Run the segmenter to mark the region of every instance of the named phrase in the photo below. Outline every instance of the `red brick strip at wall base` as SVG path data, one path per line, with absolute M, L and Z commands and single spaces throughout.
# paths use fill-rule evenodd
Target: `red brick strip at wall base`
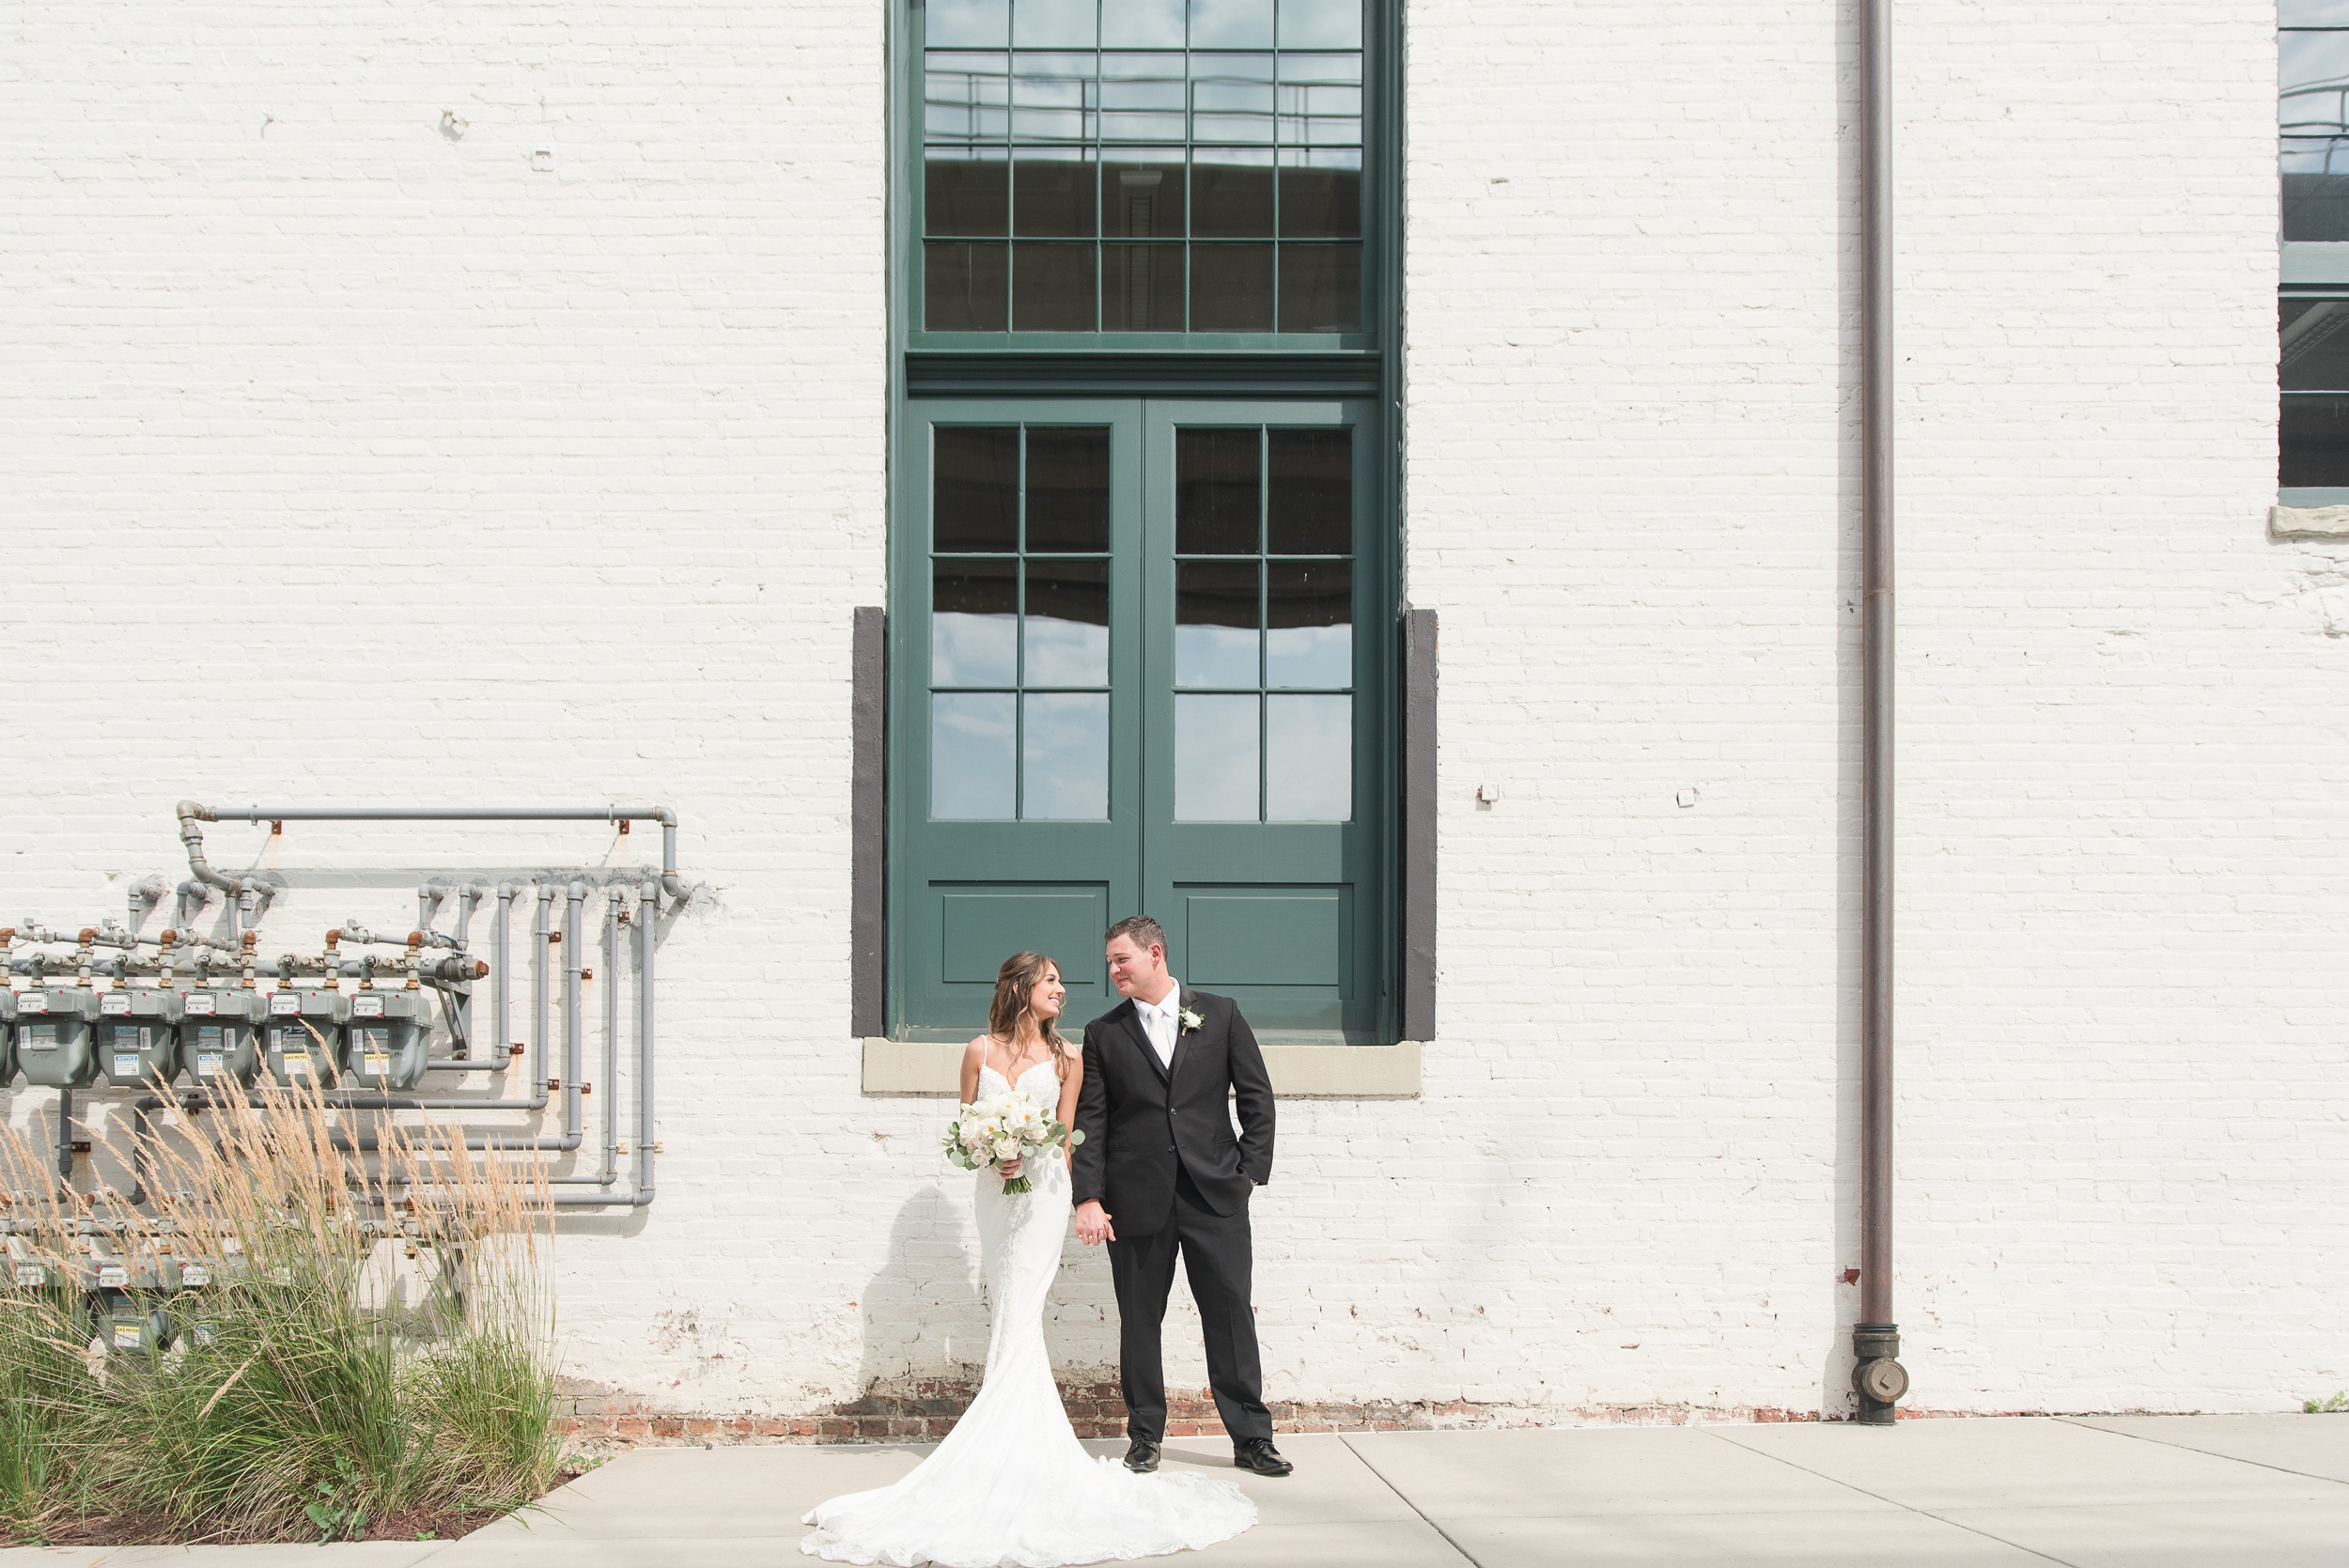
M 819 1413 L 789 1416 L 683 1415 L 658 1411 L 615 1397 L 575 1396 L 567 1424 L 572 1436 L 583 1440 L 730 1442 L 792 1440 L 818 1443 L 926 1442 L 942 1438 L 976 1393 L 974 1379 L 905 1379 Z M 1283 1433 L 1413 1431 L 1536 1424 L 1526 1414 L 1467 1402 L 1268 1402 L 1276 1430 Z M 1694 1421 L 1813 1421 L 1817 1413 L 1779 1408 L 1694 1409 L 1684 1406 L 1638 1406 L 1554 1412 L 1548 1419 L 1642 1424 L 1686 1424 Z M 1113 1438 L 1125 1436 L 1126 1409 L 1116 1382 L 1062 1383 L 1060 1392 L 1078 1436 Z M 1207 1389 L 1169 1396 L 1168 1436 L 1221 1436 L 1224 1430 Z

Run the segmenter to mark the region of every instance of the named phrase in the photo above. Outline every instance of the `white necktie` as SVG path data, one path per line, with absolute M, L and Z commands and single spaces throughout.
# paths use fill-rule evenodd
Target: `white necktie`
M 1169 1003 L 1174 1000 L 1170 997 L 1159 1004 L 1153 1005 L 1149 1010 L 1149 1031 L 1153 1047 L 1164 1065 L 1171 1069 L 1174 1042 L 1174 1020 Z

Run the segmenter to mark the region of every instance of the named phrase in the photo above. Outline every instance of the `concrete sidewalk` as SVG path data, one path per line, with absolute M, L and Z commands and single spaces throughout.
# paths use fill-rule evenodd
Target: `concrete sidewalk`
M 1826 1424 L 1299 1436 L 1281 1439 L 1299 1472 L 1283 1482 L 1238 1477 L 1262 1506 L 1262 1523 L 1236 1541 L 1172 1562 L 1206 1568 L 1655 1568 L 1658 1565 L 1928 1565 L 1942 1568 L 2011 1568 L 2053 1562 L 2086 1568 L 2179 1568 L 2258 1562 L 2263 1568 L 2349 1564 L 2349 1416 L 1923 1420 L 1886 1430 Z M 500 1521 L 459 1542 L 299 1547 L 0 1550 L 0 1566 L 328 1564 L 352 1568 L 632 1568 L 686 1561 L 701 1568 L 801 1563 L 799 1514 L 829 1495 L 888 1483 L 918 1460 L 919 1448 L 774 1446 L 632 1451 L 550 1497 L 541 1511 Z M 1171 1444 L 1167 1461 L 1229 1475 L 1227 1448 L 1219 1439 Z

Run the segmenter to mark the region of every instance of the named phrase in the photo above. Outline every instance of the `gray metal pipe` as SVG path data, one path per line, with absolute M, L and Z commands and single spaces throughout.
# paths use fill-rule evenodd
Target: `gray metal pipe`
M 126 898 L 127 909 L 126 935 L 134 935 L 148 912 L 160 904 L 170 891 L 161 877 L 151 876 L 142 879 L 128 890 Z
M 548 1178 L 552 1185 L 595 1185 L 606 1189 L 594 1194 L 551 1194 L 550 1203 L 558 1207 L 649 1206 L 654 1197 L 655 1141 L 653 1055 L 656 1044 L 655 952 L 661 883 L 648 880 L 639 887 L 639 998 L 637 1081 L 639 1180 L 633 1189 L 611 1190 L 617 1179 L 618 899 L 607 892 L 605 946 L 607 981 L 605 1067 L 608 1099 L 602 1174 Z M 552 941 L 552 906 L 557 891 L 552 884 L 533 884 L 538 908 L 532 931 L 539 949 L 533 969 L 533 1098 L 522 1100 L 331 1093 L 320 1099 L 324 1109 L 338 1110 L 543 1110 L 550 1097 L 545 1078 L 550 1002 L 547 960 Z M 589 890 L 576 881 L 563 891 L 566 902 L 566 1061 L 568 1076 L 564 1135 L 550 1138 L 488 1133 L 467 1135 L 467 1148 L 492 1151 L 573 1151 L 582 1145 L 580 1071 L 583 1049 L 579 939 L 580 910 Z M 497 975 L 501 1049 L 508 1031 L 511 904 L 521 890 L 507 883 L 500 886 Z M 60 1091 L 59 1115 L 60 1172 L 70 1177 L 71 1091 Z M 336 1147 L 372 1149 L 380 1141 L 373 1134 L 334 1134 Z M 191 1111 L 210 1103 L 210 1096 L 193 1094 L 172 1098 Z M 497 1063 L 434 1063 L 435 1067 L 491 1066 Z M 150 1109 L 173 1102 L 151 1097 L 139 1103 Z
M 299 820 L 324 821 L 656 821 L 662 829 L 662 862 L 660 886 L 673 899 L 684 900 L 691 893 L 677 869 L 677 817 L 674 810 L 665 806 L 613 805 L 599 807 L 447 807 L 317 808 L 255 805 L 241 809 L 220 810 L 184 800 L 176 808 L 193 872 L 200 879 L 233 891 L 234 884 L 213 870 L 204 859 L 199 823 L 215 821 L 278 822 Z
M 456 889 L 457 907 L 453 934 L 454 943 L 459 951 L 469 951 L 470 924 L 475 908 L 485 895 L 484 890 L 476 884 L 463 883 Z
M 533 883 L 537 907 L 533 928 L 535 950 L 533 968 L 533 1030 L 531 1045 L 532 1094 L 542 1097 L 546 1093 L 545 1053 L 548 1024 L 548 1000 L 547 970 L 551 929 L 551 907 L 554 893 L 551 884 Z
M 641 1157 L 640 1185 L 648 1199 L 653 1189 L 654 1142 L 655 960 L 659 899 L 651 883 L 646 883 L 640 891 L 639 925 L 640 960 L 639 1091 Z
M 565 1152 L 577 1149 L 582 1140 L 577 1136 L 546 1138 L 491 1133 L 466 1135 L 462 1143 L 468 1150 L 500 1152 Z M 381 1146 L 378 1135 L 329 1132 L 329 1141 L 334 1148 L 356 1152 L 374 1152 Z M 436 1108 L 426 1102 L 408 1104 L 397 1102 L 384 1109 L 398 1110 Z M 575 1180 L 593 1183 L 594 1177 L 582 1177 Z M 329 1109 L 377 1109 L 343 1106 Z M 445 1101 L 437 1108 L 450 1109 Z M 549 1178 L 555 1182 L 573 1178 Z
M 583 1064 L 583 1023 L 581 1010 L 583 964 L 579 939 L 582 908 L 588 891 L 583 882 L 572 881 L 567 889 L 564 942 L 567 952 L 565 966 L 565 1081 L 563 1086 L 566 1133 L 575 1137 L 581 1130 L 580 1076 Z
M 193 877 L 200 883 L 219 889 L 226 893 L 234 894 L 241 891 L 239 882 L 214 870 L 205 856 L 200 826 L 201 821 L 216 819 L 206 809 L 195 802 L 184 800 L 177 803 L 176 811 Z
M 509 1009 L 510 923 L 511 908 L 517 891 L 512 883 L 501 882 L 496 890 L 497 909 L 494 940 L 495 963 L 495 982 L 494 998 L 496 1048 L 501 1060 L 511 1062 L 511 1048 Z
M 669 821 L 676 815 L 666 807 L 613 805 L 572 807 L 467 807 L 317 808 L 254 805 L 246 808 L 216 810 L 195 807 L 196 816 L 203 821 L 239 821 L 250 823 L 305 820 L 312 821 Z
M 1860 1422 L 1890 1425 L 1907 1379 L 1898 1361 L 1898 1328 L 1892 1318 L 1894 658 L 1894 359 L 1890 0 L 1859 0 L 1860 61 L 1861 403 L 1862 870 L 1860 1112 L 1860 1308 L 1853 1334 Z
M 319 1102 L 322 1110 L 543 1110 L 543 1101 L 426 1096 L 385 1094 L 369 1091 L 329 1091 L 319 1094 Z M 221 1095 L 200 1091 L 176 1091 L 170 1098 L 182 1110 L 194 1113 L 220 1102 Z M 246 1103 L 250 1109 L 266 1109 L 270 1102 L 258 1095 L 249 1095 Z M 155 1109 L 167 1102 L 163 1098 L 152 1096 L 140 1102 Z
M 604 1047 L 602 1075 L 606 1095 L 601 1115 L 603 1130 L 603 1161 L 599 1183 L 608 1189 L 617 1178 L 617 1070 L 619 1045 L 619 977 L 618 937 L 623 894 L 607 889 L 603 926 L 602 957 L 606 983 L 604 992 Z
M 553 1194 L 549 1199 L 552 1207 L 649 1207 L 655 1199 L 655 1102 L 654 1090 L 656 924 L 661 888 L 649 880 L 640 888 L 638 923 L 639 1000 L 637 1079 L 638 1127 L 637 1132 L 638 1180 L 632 1190 L 590 1194 Z
M 638 1063 L 639 1155 L 638 1187 L 630 1201 L 639 1206 L 649 1205 L 654 1199 L 656 1153 L 654 1080 L 655 1024 L 655 964 L 659 896 L 654 884 L 647 882 L 640 888 L 639 926 L 640 974 L 639 1059 Z

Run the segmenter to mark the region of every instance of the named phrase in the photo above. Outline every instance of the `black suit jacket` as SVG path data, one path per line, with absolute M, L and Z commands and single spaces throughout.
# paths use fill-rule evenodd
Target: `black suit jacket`
M 1172 1219 L 1178 1160 L 1211 1210 L 1224 1217 L 1242 1211 L 1253 1188 L 1269 1182 L 1274 1142 L 1274 1098 L 1261 1049 L 1233 1000 L 1184 986 L 1178 1006 L 1200 1015 L 1201 1025 L 1179 1032 L 1169 1070 L 1151 1048 L 1130 999 L 1087 1026 L 1083 1037 L 1083 1078 L 1075 1119 L 1086 1139 L 1072 1153 L 1073 1203 L 1101 1202 L 1121 1237 L 1155 1234 Z M 1230 1104 L 1237 1108 L 1238 1132 L 1234 1133 Z

